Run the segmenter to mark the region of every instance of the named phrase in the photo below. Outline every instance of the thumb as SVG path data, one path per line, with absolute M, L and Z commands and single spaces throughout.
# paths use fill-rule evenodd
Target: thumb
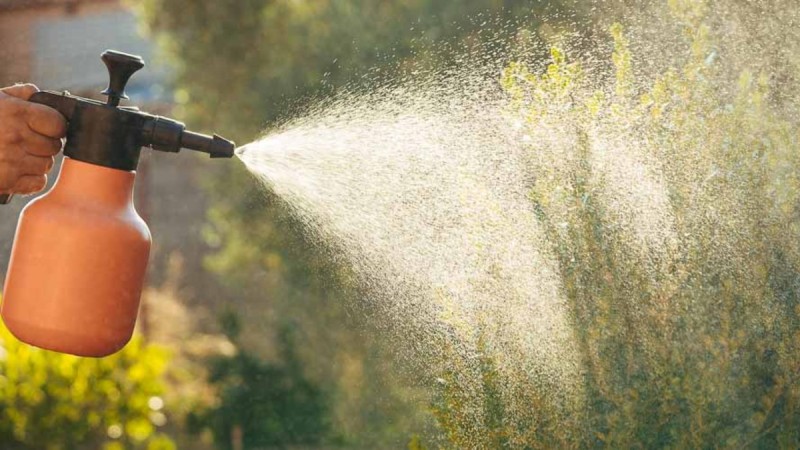
M 0 89 L 0 93 L 1 92 L 10 96 L 24 100 L 28 100 L 34 94 L 40 90 L 33 84 L 25 84 L 19 83 L 12 86 Z

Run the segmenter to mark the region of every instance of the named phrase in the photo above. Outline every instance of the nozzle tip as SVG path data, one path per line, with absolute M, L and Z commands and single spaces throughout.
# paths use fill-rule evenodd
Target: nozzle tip
M 215 134 L 212 141 L 209 151 L 211 158 L 232 158 L 234 155 L 235 147 L 235 143 L 219 136 Z

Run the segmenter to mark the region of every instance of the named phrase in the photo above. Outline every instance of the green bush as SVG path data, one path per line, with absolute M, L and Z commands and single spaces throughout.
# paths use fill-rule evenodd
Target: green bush
M 161 378 L 168 361 L 168 354 L 161 348 L 146 344 L 136 335 L 120 353 L 101 359 L 82 358 L 41 350 L 19 342 L 4 326 L 0 324 L 0 448 L 48 450 L 90 448 L 103 448 L 109 450 L 137 449 L 166 450 L 176 448 L 170 438 L 157 431 L 157 426 L 165 424 L 166 416 L 162 410 L 164 386 Z
M 668 2 L 683 31 L 685 51 L 678 64 L 645 79 L 634 70 L 637 62 L 621 25 L 612 26 L 611 86 L 599 85 L 584 63 L 569 60 L 564 50 L 553 47 L 551 64 L 540 74 L 523 63 L 511 63 L 501 76 L 513 116 L 523 120 L 537 181 L 529 194 L 560 269 L 561 288 L 568 302 L 583 369 L 575 403 L 560 402 L 527 375 L 500 379 L 491 351 L 481 352 L 481 386 L 477 394 L 458 385 L 458 369 L 444 374 L 434 413 L 455 448 L 796 448 L 800 443 L 800 345 L 800 249 L 798 213 L 798 125 L 774 101 L 775 80 L 767 67 L 745 67 L 716 56 L 721 37 L 708 15 L 710 6 L 703 1 L 675 0 Z M 651 183 L 625 188 L 602 161 L 628 168 L 635 163 L 646 170 Z M 474 430 L 475 395 L 481 396 L 481 432 Z M 516 409 L 500 392 L 509 393 L 528 409 Z
M 234 449 L 233 441 L 239 439 L 245 448 L 282 448 L 294 445 L 317 445 L 329 439 L 329 408 L 327 396 L 319 387 L 305 376 L 301 363 L 296 356 L 291 328 L 284 326 L 279 337 L 281 364 L 270 363 L 241 348 L 238 337 L 242 327 L 238 318 L 232 311 L 221 316 L 221 324 L 227 336 L 238 348 L 235 355 L 217 357 L 210 361 L 209 383 L 219 390 L 220 402 L 211 408 L 193 413 L 190 417 L 190 426 L 197 432 L 210 429 L 218 449 Z

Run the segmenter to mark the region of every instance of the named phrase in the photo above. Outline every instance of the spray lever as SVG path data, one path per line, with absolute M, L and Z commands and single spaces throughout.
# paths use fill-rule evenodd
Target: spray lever
M 131 76 L 145 65 L 141 57 L 107 49 L 101 57 L 109 72 L 109 86 L 101 93 L 109 97 L 105 103 L 72 95 L 68 92 L 39 91 L 29 101 L 49 106 L 60 112 L 69 122 L 64 150 L 65 156 L 84 162 L 121 170 L 131 171 L 137 168 L 141 148 L 146 147 L 165 152 L 177 152 L 184 148 L 207 153 L 213 158 L 232 158 L 236 144 L 217 135 L 210 136 L 186 130 L 184 124 L 175 120 L 146 113 L 135 107 L 119 106 L 120 99 L 129 99 L 124 89 Z M 9 202 L 10 196 L 0 196 L 0 204 Z

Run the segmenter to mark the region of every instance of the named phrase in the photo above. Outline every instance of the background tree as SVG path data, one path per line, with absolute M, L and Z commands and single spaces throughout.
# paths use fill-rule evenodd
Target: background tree
M 483 393 L 489 400 L 481 435 L 473 432 L 474 398 L 446 372 L 436 414 L 455 447 L 575 448 L 794 448 L 798 441 L 798 313 L 798 215 L 797 100 L 772 91 L 784 83 L 795 62 L 769 63 L 774 54 L 751 51 L 794 30 L 772 27 L 773 36 L 750 42 L 730 30 L 732 22 L 759 36 L 761 23 L 749 23 L 749 9 L 737 4 L 727 8 L 701 0 L 674 0 L 662 5 L 658 34 L 678 36 L 676 48 L 660 41 L 645 50 L 662 52 L 655 60 L 667 68 L 637 73 L 647 61 L 637 55 L 630 32 L 618 24 L 610 27 L 607 57 L 613 69 L 607 79 L 588 73 L 597 67 L 556 47 L 546 68 L 513 62 L 503 73 L 502 82 L 512 110 L 530 133 L 559 129 L 560 143 L 530 141 L 531 165 L 537 176 L 529 195 L 559 267 L 585 372 L 581 376 L 580 407 L 574 410 L 547 399 L 547 389 L 523 373 L 506 374 L 498 391 L 498 355 L 482 349 Z M 661 250 L 646 250 L 630 236 L 608 194 L 613 181 L 597 155 L 616 155 L 629 151 L 658 171 L 667 201 L 673 236 L 660 242 Z M 658 189 L 642 187 L 650 195 L 658 195 Z
M 379 2 L 364 0 L 336 0 L 285 2 L 269 0 L 222 1 L 197 3 L 187 0 L 148 0 L 135 3 L 146 27 L 157 36 L 166 55 L 174 62 L 179 112 L 193 124 L 224 130 L 242 142 L 251 139 L 280 117 L 340 87 L 366 85 L 388 67 L 393 74 L 399 62 L 429 57 L 431 48 L 442 59 L 455 56 L 454 48 L 464 44 L 475 45 L 513 36 L 519 28 L 503 22 L 526 23 L 526 28 L 534 29 L 541 24 L 540 18 L 560 9 L 561 1 L 531 3 L 523 0 L 478 0 Z
M 435 416 L 455 447 L 613 447 L 791 447 L 797 443 L 797 337 L 796 112 L 797 35 L 775 11 L 794 11 L 782 0 L 717 4 L 701 0 L 671 0 L 655 4 L 656 14 L 632 17 L 653 2 L 633 1 L 605 2 L 598 10 L 637 28 L 628 35 L 618 26 L 595 42 L 595 60 L 586 64 L 568 59 L 576 39 L 565 39 L 570 49 L 555 48 L 548 69 L 522 62 L 510 64 L 502 80 L 512 107 L 534 131 L 548 120 L 573 143 L 559 152 L 530 145 L 542 162 L 531 196 L 560 265 L 562 283 L 570 304 L 585 365 L 586 408 L 568 416 L 520 373 L 516 390 L 500 379 L 489 353 L 483 359 L 486 428 L 477 433 L 469 420 L 476 412 L 468 392 L 452 381 L 458 373 L 444 373 Z M 165 38 L 168 53 L 177 59 L 187 118 L 233 130 L 247 142 L 290 106 L 295 110 L 344 85 L 356 89 L 384 76 L 383 70 L 430 57 L 438 68 L 448 63 L 448 50 L 492 45 L 477 11 L 488 10 L 513 18 L 523 9 L 524 30 L 558 35 L 559 21 L 536 22 L 543 11 L 527 2 L 455 1 L 370 2 L 366 1 L 246 2 L 238 9 L 223 1 L 181 17 L 184 1 L 147 1 L 146 21 Z M 214 261 L 221 273 L 245 277 L 280 260 L 286 297 L 299 301 L 281 308 L 283 315 L 297 317 L 310 340 L 317 323 L 345 322 L 340 300 L 357 301 L 331 292 L 317 275 L 326 260 L 307 246 L 295 246 L 291 217 L 271 198 L 271 209 L 255 208 L 264 201 L 248 195 L 250 184 L 229 189 L 212 214 L 221 250 Z M 637 135 L 648 137 L 640 149 L 660 163 L 678 237 L 664 272 L 648 272 L 599 195 L 605 187 L 590 158 L 597 128 L 610 127 L 633 143 Z M 571 4 L 570 25 L 591 36 L 591 26 Z M 379 341 L 358 356 L 369 365 L 368 351 L 382 348 Z M 504 402 L 501 393 L 513 392 L 516 402 Z M 355 341 L 344 329 L 339 343 Z M 564 234 L 554 224 L 569 223 Z M 562 4 L 549 1 L 550 13 Z M 271 252 L 281 258 L 263 260 Z M 312 306 L 314 318 L 303 312 Z
M 185 0 L 149 0 L 135 4 L 147 29 L 158 38 L 163 54 L 175 63 L 176 114 L 196 128 L 220 129 L 241 143 L 253 140 L 262 130 L 343 87 L 356 91 L 403 75 L 405 67 L 446 66 L 465 50 L 486 48 L 514 38 L 519 29 L 537 30 L 541 18 L 560 9 L 562 2 L 531 2 L 520 0 L 414 0 L 406 2 L 377 2 L 366 0 L 337 0 L 286 2 L 263 0 L 196 2 Z M 296 325 L 295 337 L 298 360 L 310 378 L 331 394 L 330 417 L 342 443 L 378 448 L 406 441 L 410 433 L 430 431 L 433 421 L 428 411 L 418 407 L 428 402 L 428 380 L 402 380 L 393 364 L 393 344 L 384 341 L 363 318 L 369 302 L 360 302 L 357 287 L 348 284 L 347 267 L 333 266 L 324 251 L 310 242 L 281 202 L 263 191 L 239 165 L 229 165 L 208 179 L 213 200 L 206 240 L 218 251 L 207 262 L 238 300 L 245 328 L 240 346 L 267 360 L 279 361 L 282 357 L 278 349 L 280 318 L 290 318 Z M 361 307 L 358 314 L 351 314 L 356 304 Z
M 211 430 L 218 448 L 233 449 L 233 441 L 240 438 L 244 448 L 278 448 L 296 445 L 312 446 L 322 444 L 328 436 L 328 398 L 315 383 L 307 379 L 296 357 L 291 328 L 287 325 L 280 331 L 279 344 L 281 355 L 279 364 L 267 362 L 239 347 L 233 356 L 219 356 L 210 361 L 209 383 L 220 390 L 220 403 L 212 408 L 196 412 L 190 418 L 190 424 L 194 431 Z M 226 312 L 221 318 L 221 326 L 232 343 L 237 344 L 241 328 L 238 317 L 234 312 Z

